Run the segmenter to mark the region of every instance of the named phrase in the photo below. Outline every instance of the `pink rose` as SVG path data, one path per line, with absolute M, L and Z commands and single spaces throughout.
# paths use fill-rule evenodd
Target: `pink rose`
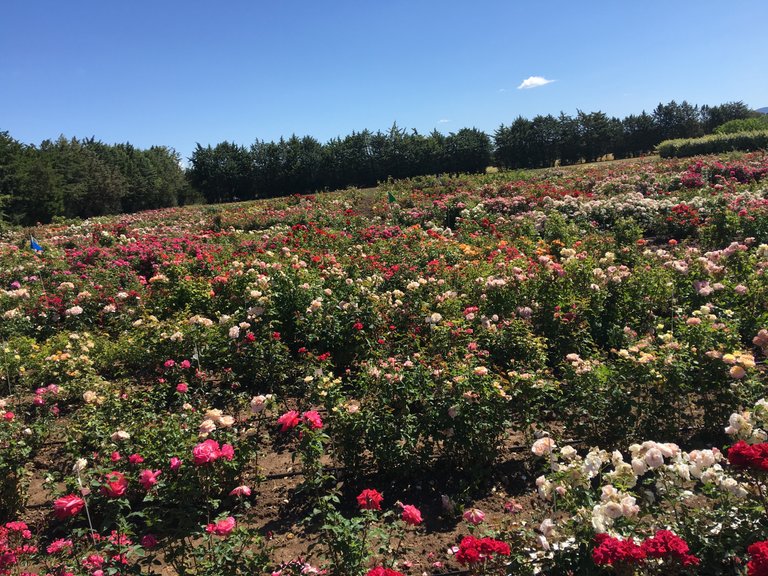
M 75 495 L 70 495 L 62 496 L 54 501 L 54 514 L 58 520 L 64 520 L 76 516 L 85 507 L 85 503 L 83 499 Z
M 171 471 L 175 472 L 179 470 L 183 462 L 177 457 L 172 457 L 169 463 L 169 467 Z
M 196 466 L 199 466 L 211 463 L 217 460 L 221 455 L 221 451 L 219 443 L 212 439 L 208 439 L 193 448 L 193 461 Z
M 229 494 L 231 496 L 246 497 L 250 496 L 252 492 L 250 487 L 246 485 L 242 485 L 233 489 Z
M 301 418 L 310 428 L 315 429 L 320 429 L 324 426 L 320 415 L 317 411 L 311 410 L 313 411 L 307 411 L 302 414 Z
M 402 513 L 401 517 L 404 522 L 411 525 L 415 526 L 419 524 L 423 521 L 420 511 L 416 507 L 412 505 L 404 505 L 402 509 Z
M 225 536 L 232 532 L 236 526 L 236 522 L 234 517 L 229 517 L 219 521 L 214 524 L 208 524 L 206 527 L 206 532 L 214 534 L 220 536 Z
M 153 471 L 148 469 L 144 469 L 139 474 L 139 481 L 146 491 L 149 491 L 152 487 L 158 483 L 157 477 L 161 474 L 160 470 Z
M 278 418 L 277 424 L 281 426 L 281 432 L 285 432 L 297 426 L 300 422 L 299 418 L 299 414 L 296 410 L 292 410 L 287 412 Z
M 477 525 L 483 522 L 485 518 L 485 514 L 480 510 L 476 508 L 472 508 L 465 511 L 463 515 L 463 519 L 469 523 L 475 525 Z
M 228 444 L 224 444 L 221 448 L 220 458 L 221 457 L 229 461 L 231 461 L 234 457 L 234 449 L 232 445 Z

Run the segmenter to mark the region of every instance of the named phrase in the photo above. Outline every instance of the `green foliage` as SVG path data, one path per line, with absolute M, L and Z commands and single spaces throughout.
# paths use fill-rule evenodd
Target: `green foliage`
M 168 561 L 180 576 L 246 576 L 269 573 L 270 559 L 264 540 L 255 528 L 237 527 L 225 537 L 198 532 L 168 546 Z
M 698 155 L 736 151 L 751 151 L 768 149 L 768 130 L 759 131 L 732 133 L 705 136 L 700 138 L 688 139 L 665 140 L 658 145 L 657 150 L 661 158 L 686 157 Z
M 173 206 L 192 197 L 180 166 L 180 157 L 170 148 L 155 146 L 147 150 L 139 150 L 128 144 L 109 145 L 90 139 L 67 139 L 62 136 L 55 141 L 46 140 L 38 146 L 23 146 L 3 132 L 0 141 L 0 197 L 7 196 L 8 212 L 17 223 L 49 222 L 58 217 L 81 218 L 156 208 Z
M 763 131 L 768 130 L 768 115 L 762 115 L 757 117 L 733 120 L 727 122 L 715 128 L 714 133 L 717 134 L 730 134 L 742 132 Z

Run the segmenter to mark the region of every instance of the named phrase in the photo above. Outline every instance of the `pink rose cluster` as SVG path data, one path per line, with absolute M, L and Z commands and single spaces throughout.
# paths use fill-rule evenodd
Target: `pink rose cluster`
M 22 556 L 37 554 L 38 550 L 37 546 L 25 541 L 32 539 L 32 534 L 27 524 L 20 521 L 12 521 L 0 526 L 0 574 L 18 574 L 16 566 L 20 566 L 27 561 Z
M 216 440 L 208 439 L 196 445 L 193 449 L 193 462 L 195 466 L 201 466 L 210 464 L 222 458 L 226 460 L 231 461 L 234 457 L 234 449 L 232 445 L 226 444 L 220 445 Z

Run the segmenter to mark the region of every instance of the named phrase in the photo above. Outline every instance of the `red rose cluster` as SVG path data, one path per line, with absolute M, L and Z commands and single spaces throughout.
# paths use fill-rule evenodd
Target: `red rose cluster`
M 768 443 L 755 444 L 751 445 L 741 440 L 729 449 L 727 457 L 731 465 L 743 468 L 749 468 L 762 471 L 768 471 Z
M 768 540 L 752 543 L 747 549 L 750 559 L 747 565 L 747 572 L 748 576 L 768 576 Z
M 639 546 L 630 538 L 623 540 L 612 537 L 607 534 L 596 534 L 595 539 L 596 544 L 592 553 L 593 559 L 596 565 L 641 564 L 646 558 L 667 559 L 678 562 L 683 566 L 695 566 L 699 564 L 699 559 L 689 553 L 689 547 L 685 541 L 673 533 L 667 530 L 658 530 L 654 536 L 645 540 Z
M 322 418 L 318 412 L 313 410 L 307 411 L 300 414 L 295 410 L 291 410 L 278 417 L 277 424 L 280 425 L 280 432 L 286 432 L 304 422 L 310 429 L 321 429 L 323 426 Z
M 365 576 L 404 576 L 402 573 L 390 568 L 382 567 L 375 567 L 367 572 Z
M 699 564 L 699 559 L 689 553 L 689 547 L 685 541 L 673 533 L 667 530 L 658 530 L 654 537 L 645 540 L 641 545 L 641 547 L 649 558 L 668 558 L 676 560 L 683 566 L 694 566 Z
M 603 533 L 595 535 L 595 547 L 592 553 L 595 564 L 612 566 L 616 564 L 635 564 L 640 562 L 646 558 L 645 551 L 630 538 L 623 540 L 615 538 Z
M 509 545 L 501 541 L 489 537 L 481 538 L 477 538 L 473 536 L 465 536 L 460 542 L 458 550 L 455 555 L 456 560 L 463 565 L 471 565 L 491 559 L 494 555 L 501 556 L 509 556 L 511 552 Z

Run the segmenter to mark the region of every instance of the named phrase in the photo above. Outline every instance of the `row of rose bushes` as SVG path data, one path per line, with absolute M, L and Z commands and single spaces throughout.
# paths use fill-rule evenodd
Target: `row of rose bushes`
M 726 431 L 735 441 L 725 453 L 717 448 L 684 451 L 676 443 L 647 441 L 629 446 L 627 453 L 593 448 L 584 454 L 544 433 L 530 448 L 542 461 L 543 474 L 534 482 L 543 505 L 537 515 L 524 521 L 517 517 L 522 507 L 512 499 L 505 506 L 508 518 L 492 524 L 478 508 L 461 507 L 444 495 L 443 514 L 461 516 L 468 534 L 432 562 L 436 570 L 454 561 L 474 574 L 745 574 L 759 576 L 768 573 L 768 554 L 765 473 L 768 469 L 768 401 L 760 399 L 750 411 L 732 413 Z M 117 449 L 108 457 L 80 458 L 69 472 L 70 492 L 53 500 L 50 513 L 60 525 L 49 537 L 35 538 L 26 523 L 12 520 L 0 527 L 0 574 L 29 573 L 28 568 L 39 565 L 49 574 L 78 574 L 143 573 L 161 553 L 180 574 L 321 574 L 399 575 L 410 568 L 408 540 L 417 536 L 424 520 L 418 507 L 397 502 L 383 511 L 384 494 L 370 487 L 357 494 L 358 513 L 350 517 L 338 511 L 338 496 L 317 497 L 313 515 L 323 523 L 317 530 L 327 570 L 299 562 L 278 566 L 270 562 L 268 546 L 256 531 L 243 527 L 238 519 L 249 508 L 252 489 L 227 476 L 231 465 L 248 447 L 219 442 L 209 437 L 155 469 L 138 452 L 126 457 Z M 270 399 L 256 396 L 251 403 L 252 418 L 268 423 L 284 435 L 298 430 L 302 443 L 324 442 L 324 423 L 319 413 L 288 411 L 278 418 L 270 412 Z M 206 437 L 229 426 L 228 415 L 210 410 Z M 111 438 L 116 447 L 131 450 L 131 435 L 119 429 Z M 229 494 L 225 505 L 215 499 L 221 492 Z M 306 466 L 311 453 L 298 447 Z

